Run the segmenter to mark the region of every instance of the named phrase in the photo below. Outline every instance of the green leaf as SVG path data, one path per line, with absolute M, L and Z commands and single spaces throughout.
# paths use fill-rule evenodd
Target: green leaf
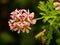
M 40 14 L 42 15 L 46 15 L 46 14 L 41 12 Z

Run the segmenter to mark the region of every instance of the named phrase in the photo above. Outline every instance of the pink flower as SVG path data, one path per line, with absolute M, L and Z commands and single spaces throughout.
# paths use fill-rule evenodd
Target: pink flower
M 17 9 L 14 11 L 10 13 L 13 15 L 19 14 L 18 13 L 19 11 Z
M 23 27 L 24 29 L 22 31 L 24 34 L 25 30 L 28 34 L 29 32 L 30 28 L 29 30 L 30 23 L 28 22 L 24 22 Z
M 58 2 L 54 2 L 53 5 L 56 6 L 55 10 L 56 10 L 60 9 L 60 3 Z
M 16 14 L 17 15 L 18 14 L 18 10 L 16 9 L 15 11 L 11 12 L 11 18 L 15 20 L 17 20 Z
M 28 20 L 31 24 L 35 24 L 36 22 L 36 20 L 33 20 L 34 16 L 34 13 L 32 13 L 28 15 Z
M 15 27 L 14 26 L 13 23 L 8 22 L 11 30 Z
M 28 9 L 28 11 L 27 11 L 24 9 L 17 10 L 17 9 L 11 13 L 11 18 L 9 22 L 10 29 L 13 31 L 17 31 L 17 33 L 20 33 L 22 30 L 23 34 L 24 32 L 29 33 L 29 30 L 31 30 L 30 25 L 31 24 L 35 24 L 36 22 L 37 21 L 33 19 L 34 17 L 34 13 L 32 12 L 31 14 Z
M 24 13 L 18 17 L 22 23 L 26 18 L 28 16 Z

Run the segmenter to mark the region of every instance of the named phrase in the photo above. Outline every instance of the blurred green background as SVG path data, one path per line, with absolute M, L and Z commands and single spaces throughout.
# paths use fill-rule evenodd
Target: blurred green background
M 35 18 L 38 18 L 39 16 L 39 9 L 37 7 L 40 0 L 0 0 L 0 45 L 41 45 L 40 41 L 36 40 L 34 36 L 40 31 L 40 28 L 41 24 L 39 24 L 43 22 L 40 21 L 35 24 L 36 25 L 31 25 L 32 29 L 29 34 L 23 33 L 17 34 L 17 32 L 13 32 L 9 29 L 8 22 L 10 18 L 10 13 L 16 9 L 29 9 L 31 13 L 32 12 L 35 12 Z

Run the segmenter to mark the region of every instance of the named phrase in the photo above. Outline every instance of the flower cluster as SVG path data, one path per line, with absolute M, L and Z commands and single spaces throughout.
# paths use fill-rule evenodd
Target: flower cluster
M 56 6 L 55 10 L 56 10 L 60 9 L 60 2 L 54 2 L 53 5 Z
M 17 31 L 17 33 L 20 33 L 21 30 L 24 34 L 25 30 L 28 34 L 30 29 L 31 30 L 30 26 L 31 24 L 35 24 L 36 22 L 37 21 L 33 19 L 34 17 L 34 12 L 30 13 L 29 10 L 28 8 L 28 10 L 22 9 L 18 10 L 16 9 L 15 11 L 11 12 L 11 18 L 8 22 L 10 27 L 10 30 L 15 31 Z

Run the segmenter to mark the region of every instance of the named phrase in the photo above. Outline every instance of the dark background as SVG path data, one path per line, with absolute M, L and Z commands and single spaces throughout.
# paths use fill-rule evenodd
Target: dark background
M 39 9 L 37 8 L 39 1 L 40 0 L 0 0 L 0 45 L 40 45 L 40 41 L 35 39 L 34 37 L 39 31 L 39 26 L 40 28 L 39 22 L 41 21 L 37 22 L 37 24 L 31 26 L 32 28 L 32 29 L 29 34 L 25 33 L 22 33 L 22 32 L 19 34 L 16 33 L 18 32 L 12 32 L 9 27 L 8 24 L 8 22 L 10 18 L 10 13 L 16 9 L 27 9 L 25 10 L 29 9 L 31 13 L 32 12 L 35 12 L 35 18 L 39 17 Z

